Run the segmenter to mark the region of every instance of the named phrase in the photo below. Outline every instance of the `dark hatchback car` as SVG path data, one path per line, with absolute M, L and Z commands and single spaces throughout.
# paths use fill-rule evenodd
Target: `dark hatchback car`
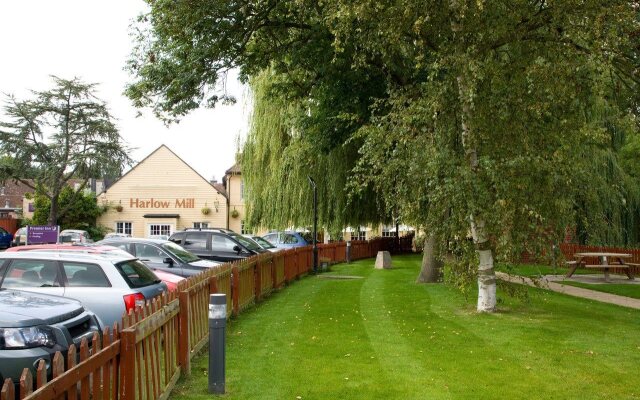
M 40 360 L 45 360 L 46 365 L 50 366 L 56 351 L 62 352 L 65 356 L 69 347 L 74 343 L 78 349 L 84 337 L 90 343 L 95 332 L 100 332 L 100 327 L 94 314 L 85 310 L 79 301 L 67 298 L 39 293 L 6 289 L 0 289 L 0 383 L 8 378 L 13 379 L 14 385 L 18 383 L 24 368 L 29 368 L 34 376 L 36 367 Z M 52 369 L 48 368 L 48 374 L 50 378 Z
M 226 229 L 209 229 L 177 231 L 168 240 L 180 245 L 200 257 L 221 262 L 229 262 L 243 259 L 261 253 L 268 252 L 253 241 Z
M 170 241 L 157 239 L 129 238 L 125 237 L 110 237 L 97 243 L 117 247 L 133 255 L 143 262 L 150 268 L 154 270 L 159 270 L 185 277 L 189 277 L 197 274 L 206 269 L 218 266 L 221 263 L 203 259 Z
M 11 247 L 13 239 L 13 235 L 6 230 L 4 228 L 0 227 L 0 249 Z

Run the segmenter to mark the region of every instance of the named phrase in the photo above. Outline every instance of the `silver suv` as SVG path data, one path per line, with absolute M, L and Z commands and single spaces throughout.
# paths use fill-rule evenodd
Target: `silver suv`
M 66 360 L 66 353 L 71 344 L 75 344 L 78 349 L 82 340 L 85 337 L 90 345 L 94 332 L 100 332 L 100 328 L 93 313 L 86 311 L 78 301 L 61 297 L 14 290 L 0 290 L 0 383 L 10 377 L 16 385 L 24 368 L 30 368 L 35 377 L 35 369 L 40 360 L 44 359 L 47 367 L 51 365 L 53 357 L 57 351 L 62 352 Z M 48 367 L 50 377 L 52 370 Z
M 96 314 L 102 326 L 111 326 L 116 322 L 120 322 L 123 314 L 166 291 L 167 287 L 147 266 L 132 256 L 119 253 L 107 253 L 99 254 L 47 252 L 0 252 L 0 288 L 17 289 L 77 299 L 89 310 Z

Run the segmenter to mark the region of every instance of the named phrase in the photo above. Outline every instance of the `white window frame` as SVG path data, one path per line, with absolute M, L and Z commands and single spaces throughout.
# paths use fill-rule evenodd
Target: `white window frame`
M 247 229 L 246 225 L 244 220 L 241 220 L 241 229 L 240 227 L 241 233 L 242 235 L 247 234 L 251 234 L 253 233 L 252 230 Z
M 193 228 L 198 229 L 205 229 L 209 228 L 209 222 L 207 221 L 204 221 L 200 222 L 193 222 Z
M 130 221 L 117 221 L 115 224 L 115 232 L 117 233 L 121 233 L 128 234 L 132 236 L 133 236 L 132 231 L 133 233 L 133 223 Z M 130 225 L 129 226 L 129 230 L 127 233 L 126 224 Z M 122 225 L 121 227 L 119 226 Z
M 174 224 L 168 223 L 148 223 L 147 226 L 147 236 L 156 235 L 162 235 L 167 234 L 165 235 L 170 236 L 175 230 Z M 159 226 L 160 228 L 158 232 L 159 233 L 154 233 L 151 228 L 155 226 Z M 162 227 L 168 227 L 168 233 L 162 233 Z
M 395 237 L 395 231 L 391 231 L 396 227 L 386 226 L 388 225 L 383 225 L 382 230 L 382 237 Z

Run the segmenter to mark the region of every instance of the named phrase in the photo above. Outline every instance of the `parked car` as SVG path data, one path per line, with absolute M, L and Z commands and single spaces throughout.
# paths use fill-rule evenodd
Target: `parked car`
M 154 239 L 134 238 L 108 238 L 97 243 L 117 247 L 135 256 L 155 271 L 162 271 L 185 277 L 193 276 L 208 268 L 219 266 L 220 263 L 208 260 L 204 260 L 171 241 Z
M 90 237 L 87 231 L 81 230 L 71 229 L 67 229 L 61 231 L 59 235 L 59 243 L 65 243 L 67 242 L 72 243 L 93 243 L 93 241 Z
M 270 242 L 261 237 L 257 235 L 247 234 L 243 235 L 243 236 L 252 240 L 258 244 L 262 248 L 271 252 L 277 252 L 283 249 L 278 248 Z
M 286 249 L 305 246 L 309 245 L 309 244 L 300 233 L 293 231 L 283 231 L 279 232 L 271 232 L 261 237 L 274 245 L 279 248 Z
M 12 246 L 18 246 L 25 245 L 27 241 L 27 227 L 22 227 L 17 230 L 14 234 L 13 243 L 12 241 Z
M 86 308 L 96 314 L 102 326 L 111 326 L 116 322 L 120 322 L 122 314 L 167 291 L 167 286 L 144 264 L 130 255 L 114 254 L 99 254 L 41 251 L 0 252 L 0 288 L 16 289 L 67 297 L 81 301 Z
M 266 251 L 254 242 L 234 232 L 224 229 L 213 229 L 188 230 L 175 232 L 171 235 L 169 240 L 181 246 L 202 258 L 223 262 L 229 262 L 243 259 Z
M 169 236 L 170 235 L 165 235 L 160 234 L 156 235 L 150 235 L 146 238 L 152 239 L 167 240 L 168 240 Z
M 90 343 L 95 332 L 100 332 L 100 326 L 94 314 L 86 310 L 79 301 L 63 297 L 15 290 L 0 290 L 0 383 L 9 377 L 17 385 L 24 369 L 29 368 L 35 377 L 35 367 L 41 359 L 45 360 L 50 378 L 52 373 L 51 365 L 56 351 L 60 351 L 66 359 L 68 348 L 74 343 L 78 349 L 84 337 Z
M 7 250 L 8 252 L 29 251 L 73 252 L 81 252 L 93 254 L 119 254 L 127 257 L 131 254 L 117 247 L 107 245 L 89 244 L 78 244 L 64 243 L 62 244 L 27 245 L 18 247 L 13 247 Z M 179 282 L 185 280 L 183 277 L 170 273 L 158 270 L 154 270 L 154 272 L 159 279 L 166 284 L 169 291 L 176 290 Z
M 111 232 L 106 234 L 105 233 L 104 239 L 115 237 L 130 237 L 131 235 L 124 233 Z
M 6 230 L 4 228 L 0 227 L 0 249 L 8 248 L 11 247 L 13 239 L 13 235 Z

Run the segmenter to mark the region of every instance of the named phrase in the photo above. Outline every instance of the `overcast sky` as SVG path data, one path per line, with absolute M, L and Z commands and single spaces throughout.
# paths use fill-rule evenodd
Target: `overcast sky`
M 167 128 L 148 111 L 143 111 L 143 116 L 136 118 L 137 111 L 122 93 L 126 82 L 131 79 L 123 68 L 132 46 L 129 31 L 130 22 L 147 7 L 141 0 L 0 0 L 0 93 L 12 93 L 22 99 L 29 95 L 28 89 L 45 90 L 51 86 L 50 74 L 69 79 L 77 76 L 86 82 L 100 83 L 98 96 L 108 103 L 122 136 L 128 145 L 134 148 L 131 155 L 137 162 L 164 143 L 207 179 L 215 176 L 220 182 L 225 170 L 234 164 L 238 136 L 246 133 L 249 110 L 246 104 L 246 88 L 240 85 L 233 76 L 229 79 L 228 90 L 239 99 L 236 105 L 197 110 L 177 124 Z M 2 95 L 3 106 L 6 97 Z M 4 117 L 0 109 L 0 119 Z

